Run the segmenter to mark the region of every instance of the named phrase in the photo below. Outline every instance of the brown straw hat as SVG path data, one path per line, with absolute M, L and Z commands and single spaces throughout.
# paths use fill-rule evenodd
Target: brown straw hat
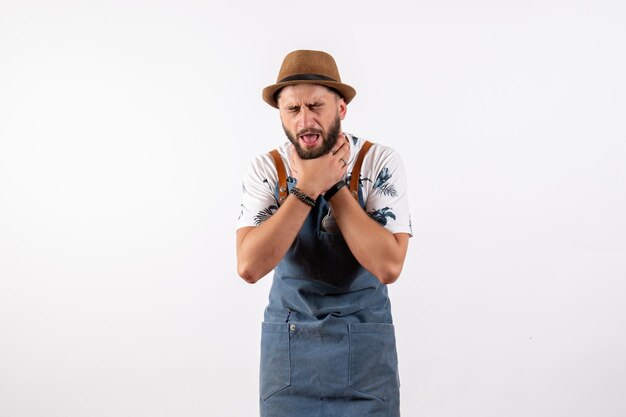
M 284 59 L 278 75 L 276 84 L 271 85 L 263 89 L 262 96 L 265 102 L 278 109 L 276 98 L 277 92 L 285 86 L 303 83 L 312 84 L 317 84 L 325 86 L 335 90 L 343 97 L 346 103 L 350 102 L 356 94 L 355 89 L 348 85 L 341 83 L 338 69 L 334 59 L 330 54 L 321 51 L 305 50 L 297 50 L 288 54 Z

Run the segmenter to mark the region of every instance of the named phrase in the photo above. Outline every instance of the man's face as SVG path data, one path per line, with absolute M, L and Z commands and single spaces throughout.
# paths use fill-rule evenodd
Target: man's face
M 278 103 L 282 125 L 287 136 L 302 159 L 313 159 L 321 156 L 329 152 L 335 144 L 341 131 L 341 121 L 345 117 L 346 105 L 343 99 L 324 86 L 312 84 L 297 84 L 281 89 L 278 99 Z

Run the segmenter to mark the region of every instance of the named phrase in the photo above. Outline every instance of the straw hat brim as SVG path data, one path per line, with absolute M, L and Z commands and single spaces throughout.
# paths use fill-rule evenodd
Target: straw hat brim
M 334 81 L 318 80 L 295 80 L 291 81 L 281 82 L 269 86 L 263 89 L 262 96 L 264 101 L 273 107 L 278 108 L 278 105 L 276 101 L 276 96 L 280 89 L 290 85 L 301 84 L 313 84 L 322 85 L 335 90 L 342 96 L 347 104 L 353 99 L 356 94 L 356 90 L 352 87 L 346 84 Z

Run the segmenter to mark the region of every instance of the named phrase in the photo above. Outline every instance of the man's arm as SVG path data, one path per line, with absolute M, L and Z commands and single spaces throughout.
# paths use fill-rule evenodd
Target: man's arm
M 277 212 L 260 225 L 240 228 L 237 232 L 237 264 L 238 274 L 247 282 L 254 283 L 270 272 L 282 258 L 295 239 L 310 210 L 309 206 L 290 195 Z
M 384 284 L 389 284 L 395 282 L 399 276 L 403 266 L 408 246 L 409 234 L 405 233 L 398 233 L 394 234 L 380 225 L 365 212 L 351 195 L 346 186 L 344 187 L 334 195 L 330 202 L 334 215 L 342 234 L 352 253 L 362 266 L 368 270 Z

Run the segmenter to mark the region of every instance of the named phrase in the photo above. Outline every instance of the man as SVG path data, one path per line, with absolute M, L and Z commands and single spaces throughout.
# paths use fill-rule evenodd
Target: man
M 386 285 L 394 282 L 401 272 L 411 232 L 404 170 L 398 155 L 390 148 L 363 140 L 342 131 L 341 123 L 356 92 L 351 86 L 342 83 L 333 57 L 322 51 L 299 50 L 288 54 L 283 61 L 276 83 L 263 89 L 264 100 L 279 111 L 282 124 L 289 141 L 270 154 L 260 156 L 253 161 L 244 179 L 242 208 L 237 231 L 237 259 L 239 276 L 253 284 L 274 269 L 274 276 L 262 329 L 260 382 L 261 417 L 399 416 L 399 385 L 394 331 Z

